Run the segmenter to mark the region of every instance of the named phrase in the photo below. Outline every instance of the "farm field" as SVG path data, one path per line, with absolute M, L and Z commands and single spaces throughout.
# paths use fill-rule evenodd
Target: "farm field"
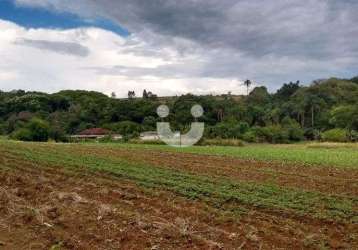
M 115 144 L 78 144 L 24 143 L 0 140 L 0 240 L 0 249 L 203 249 L 358 249 L 358 148 L 355 144 L 335 145 L 331 144 L 265 145 L 250 145 L 243 147 L 198 147 L 178 149 L 161 146 Z

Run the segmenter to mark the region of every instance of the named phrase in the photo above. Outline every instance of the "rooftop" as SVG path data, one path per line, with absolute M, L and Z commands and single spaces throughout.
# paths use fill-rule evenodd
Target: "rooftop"
M 90 128 L 92 129 L 87 129 L 79 133 L 79 135 L 107 135 L 112 133 L 111 131 L 106 129 L 100 128 Z

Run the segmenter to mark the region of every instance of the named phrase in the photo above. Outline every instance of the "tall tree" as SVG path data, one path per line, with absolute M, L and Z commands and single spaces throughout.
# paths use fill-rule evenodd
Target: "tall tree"
M 277 91 L 275 95 L 275 99 L 276 99 L 281 102 L 289 100 L 289 99 L 296 91 L 300 89 L 300 81 L 298 81 L 295 83 L 291 82 L 287 84 L 288 83 L 284 83 L 284 85 Z
M 136 96 L 135 91 L 128 91 L 128 98 L 131 99 L 135 97 Z
M 244 81 L 244 85 L 247 87 L 247 95 L 249 95 L 249 91 L 250 87 L 252 84 L 251 80 L 247 79 L 248 80 Z
M 143 99 L 147 99 L 148 98 L 148 94 L 145 88 L 143 91 Z

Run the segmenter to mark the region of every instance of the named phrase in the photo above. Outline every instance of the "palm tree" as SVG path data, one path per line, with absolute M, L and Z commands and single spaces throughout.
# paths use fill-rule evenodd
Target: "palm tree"
M 247 88 L 247 95 L 249 95 L 249 89 L 252 84 L 251 80 L 247 79 L 249 80 L 244 81 L 244 84 Z

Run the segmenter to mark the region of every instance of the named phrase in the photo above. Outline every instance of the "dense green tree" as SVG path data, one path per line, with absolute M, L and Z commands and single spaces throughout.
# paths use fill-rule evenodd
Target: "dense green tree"
M 337 128 L 344 128 L 350 130 L 357 130 L 358 132 L 358 105 L 343 105 L 335 107 L 331 110 L 330 115 L 330 124 Z
M 140 124 L 130 121 L 124 121 L 120 122 L 111 124 L 104 125 L 105 128 L 109 129 L 115 133 L 118 133 L 124 136 L 133 135 L 134 135 L 138 136 L 141 131 L 141 127 Z
M 300 89 L 300 82 L 298 81 L 294 83 L 292 82 L 288 83 L 288 84 L 286 83 L 278 90 L 274 96 L 275 100 L 282 102 L 288 101 L 293 94 Z
M 143 121 L 142 126 L 144 131 L 150 131 L 155 130 L 156 126 L 156 122 L 157 122 L 155 117 L 153 116 L 148 116 L 143 119 Z
M 246 96 L 237 96 L 230 94 L 215 96 L 197 96 L 189 94 L 177 97 L 158 97 L 149 91 L 143 91 L 143 98 L 134 98 L 132 91 L 129 99 L 113 98 L 94 91 L 76 91 L 68 90 L 53 94 L 18 90 L 9 92 L 0 91 L 0 125 L 2 133 L 16 135 L 25 139 L 32 139 L 29 125 L 33 119 L 40 119 L 49 125 L 49 137 L 59 142 L 66 135 L 78 133 L 87 128 L 106 127 L 117 133 L 126 134 L 137 134 L 142 131 L 155 130 L 156 121 L 160 120 L 156 112 L 157 107 L 162 104 L 168 105 L 170 109 L 170 115 L 163 120 L 170 122 L 173 130 L 187 131 L 195 120 L 190 111 L 193 105 L 198 104 L 202 105 L 205 114 L 197 120 L 205 122 L 206 126 L 205 135 L 212 138 L 240 138 L 250 141 L 264 141 L 275 142 L 296 141 L 304 139 L 302 136 L 303 132 L 306 139 L 319 139 L 324 131 L 339 128 L 348 131 L 349 138 L 354 139 L 358 129 L 358 86 L 356 78 L 349 80 L 332 78 L 314 81 L 311 85 L 301 86 L 299 82 L 285 84 L 272 95 L 265 87 L 256 87 Z
M 285 131 L 286 129 L 289 138 L 288 139 L 292 141 L 300 141 L 304 140 L 304 130 L 302 129 L 297 121 L 288 117 L 286 117 L 281 121 L 282 127 Z
M 248 103 L 250 104 L 259 105 L 263 106 L 268 104 L 270 101 L 271 97 L 266 87 L 262 86 L 261 87 L 257 87 L 252 90 L 248 97 Z
M 358 84 L 358 76 L 354 77 L 351 79 L 350 80 L 350 81 L 355 83 Z
M 45 121 L 37 118 L 33 118 L 27 125 L 26 127 L 28 128 L 31 133 L 32 140 L 41 142 L 48 141 L 49 138 L 50 128 L 49 124 Z
M 44 142 L 48 141 L 50 132 L 50 128 L 49 124 L 45 121 L 38 118 L 33 118 L 22 128 L 20 128 L 13 133 L 12 137 L 19 140 L 28 141 L 33 141 Z
M 349 138 L 348 130 L 337 128 L 334 129 L 328 130 L 322 133 L 322 138 L 324 141 L 335 142 L 347 142 Z
M 11 138 L 16 139 L 14 140 L 27 141 L 33 141 L 33 139 L 31 131 L 27 128 L 21 128 L 15 131 L 11 134 Z

